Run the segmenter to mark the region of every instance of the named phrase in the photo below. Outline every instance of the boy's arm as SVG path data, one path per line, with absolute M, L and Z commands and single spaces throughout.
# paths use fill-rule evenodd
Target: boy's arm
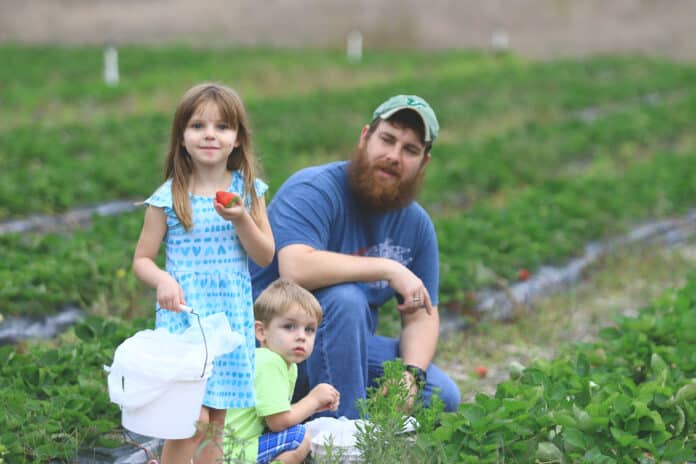
M 292 404 L 290 410 L 267 416 L 264 419 L 269 429 L 274 432 L 279 432 L 302 422 L 315 413 L 331 409 L 335 411 L 338 407 L 340 399 L 340 395 L 336 389 L 328 384 L 323 383 L 318 385 L 306 396 L 296 403 Z

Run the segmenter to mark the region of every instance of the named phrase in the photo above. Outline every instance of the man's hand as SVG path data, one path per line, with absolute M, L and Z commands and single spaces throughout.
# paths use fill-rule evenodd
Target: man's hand
M 432 304 L 429 293 L 422 280 L 406 267 L 395 261 L 394 262 L 393 271 L 389 274 L 388 279 L 389 285 L 394 289 L 397 294 L 401 295 L 402 299 L 397 306 L 398 310 L 403 313 L 412 313 L 424 308 L 427 314 L 432 314 Z
M 405 402 L 403 404 L 403 413 L 408 415 L 411 411 L 418 394 L 418 388 L 417 381 L 412 373 L 408 370 L 404 370 L 402 378 L 397 381 L 390 379 L 391 382 L 385 382 L 382 387 L 381 394 L 386 395 L 390 388 L 394 388 L 402 390 L 406 392 Z

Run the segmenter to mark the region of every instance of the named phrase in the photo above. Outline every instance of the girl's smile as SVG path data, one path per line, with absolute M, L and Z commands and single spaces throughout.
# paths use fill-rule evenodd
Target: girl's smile
M 239 145 L 237 138 L 237 130 L 226 121 L 224 121 L 216 104 L 210 102 L 203 105 L 196 110 L 188 122 L 183 134 L 183 139 L 182 143 L 195 163 L 208 165 L 221 163 L 226 165 L 227 159 L 235 147 Z

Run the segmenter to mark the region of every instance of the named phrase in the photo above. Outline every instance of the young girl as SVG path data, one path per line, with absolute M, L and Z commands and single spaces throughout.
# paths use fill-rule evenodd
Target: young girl
M 213 373 L 208 382 L 199 421 L 210 426 L 216 435 L 202 450 L 197 450 L 205 437 L 205 430 L 185 440 L 167 440 L 162 451 L 162 464 L 190 463 L 195 454 L 195 462 L 218 463 L 222 456 L 221 432 L 223 428 L 226 409 L 254 406 L 253 373 L 255 344 L 252 294 L 247 256 L 262 267 L 270 264 L 274 251 L 274 242 L 263 196 L 268 186 L 257 178 L 248 118 L 241 99 L 231 88 L 206 82 L 188 90 L 177 107 L 172 125 L 170 145 L 165 165 L 165 182 L 144 202 L 147 206 L 142 230 L 134 253 L 133 268 L 137 277 L 157 291 L 156 327 L 165 327 L 171 332 L 180 332 L 190 325 L 189 316 L 179 310 L 181 304 L 189 305 L 204 317 L 219 312 L 225 313 L 233 330 L 245 335 L 247 343 L 235 351 L 215 359 Z M 240 193 L 244 201 L 227 207 L 215 201 L 215 192 L 221 190 Z M 162 240 L 165 244 L 166 264 L 164 271 L 155 263 Z

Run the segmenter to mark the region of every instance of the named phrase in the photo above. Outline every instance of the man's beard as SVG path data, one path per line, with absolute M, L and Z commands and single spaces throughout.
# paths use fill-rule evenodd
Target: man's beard
M 358 202 L 376 211 L 384 212 L 402 208 L 411 203 L 420 190 L 424 176 L 425 170 L 421 169 L 413 179 L 399 179 L 392 182 L 384 182 L 376 178 L 375 171 L 381 169 L 398 176 L 402 174 L 401 169 L 385 161 L 379 161 L 374 164 L 370 165 L 364 148 L 357 147 L 348 169 L 348 177 L 351 188 Z

